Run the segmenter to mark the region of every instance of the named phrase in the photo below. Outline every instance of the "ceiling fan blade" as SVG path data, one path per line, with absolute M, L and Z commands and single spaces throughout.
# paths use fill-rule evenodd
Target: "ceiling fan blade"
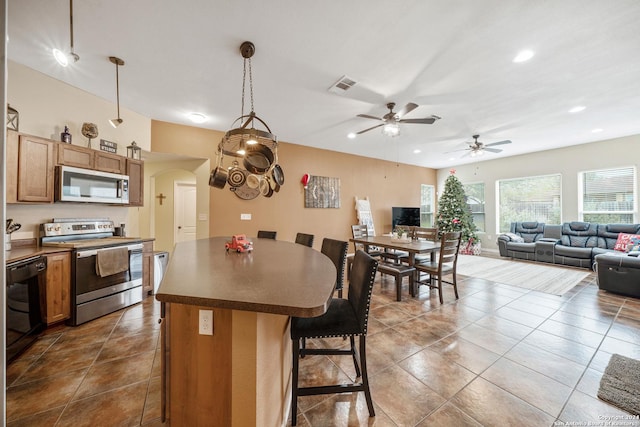
M 498 153 L 503 151 L 502 149 L 488 148 L 486 146 L 482 149 L 485 151 L 491 152 L 494 153 Z
M 380 120 L 384 120 L 381 118 L 369 115 L 363 114 L 358 114 L 357 117 L 367 118 L 369 119 Z
M 458 152 L 470 150 L 467 148 L 465 149 L 461 149 L 450 151 L 445 152 L 442 154 L 446 154 Z
M 509 140 L 503 140 L 505 141 L 493 142 L 495 143 L 486 144 L 485 147 L 489 147 L 493 146 L 509 144 L 513 142 Z
M 406 106 L 395 114 L 399 117 L 402 117 L 413 110 L 418 107 L 418 104 L 412 103 L 411 102 L 404 105 Z
M 358 135 L 366 132 L 373 129 L 383 126 L 386 123 L 382 123 L 380 124 L 379 124 L 370 128 L 357 132 Z
M 432 117 L 428 118 L 416 119 L 403 119 L 399 120 L 399 122 L 404 123 L 408 123 L 427 124 L 432 124 L 434 123 L 436 119 Z

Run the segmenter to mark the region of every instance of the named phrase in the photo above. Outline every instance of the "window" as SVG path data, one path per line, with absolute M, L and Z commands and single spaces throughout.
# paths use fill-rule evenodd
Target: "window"
M 472 214 L 473 221 L 479 231 L 484 232 L 485 230 L 485 187 L 484 183 L 475 183 L 473 184 L 465 184 L 464 188 L 467 204 Z
M 420 211 L 420 221 L 422 227 L 433 227 L 434 223 L 435 208 L 434 203 L 434 197 L 435 189 L 433 185 L 429 185 L 421 184 Z
M 636 172 L 634 167 L 589 171 L 580 173 L 579 177 L 580 193 L 580 217 L 584 222 L 605 223 L 634 223 L 634 219 L 637 208 L 635 193 Z
M 561 174 L 501 180 L 497 181 L 498 207 L 498 232 L 509 232 L 511 222 L 530 221 L 536 221 L 551 224 L 561 224 Z

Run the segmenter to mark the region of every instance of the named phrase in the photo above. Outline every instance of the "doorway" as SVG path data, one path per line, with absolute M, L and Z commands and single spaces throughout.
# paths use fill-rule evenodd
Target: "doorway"
M 196 204 L 197 200 L 196 183 L 182 182 L 176 181 L 174 184 L 174 193 L 175 197 L 174 208 L 174 242 L 177 243 L 196 239 Z

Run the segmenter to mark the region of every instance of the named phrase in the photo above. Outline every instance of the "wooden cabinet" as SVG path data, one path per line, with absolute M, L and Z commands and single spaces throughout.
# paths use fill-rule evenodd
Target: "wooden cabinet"
M 22 134 L 19 136 L 18 159 L 17 182 L 17 202 L 53 202 L 54 190 L 54 166 L 56 142 L 42 138 Z
M 7 132 L 6 147 L 6 180 L 5 184 L 6 198 L 6 203 L 16 203 L 18 195 L 18 167 L 19 145 L 19 135 L 17 131 L 9 130 Z
M 143 242 L 143 295 L 149 294 L 153 292 L 154 282 L 154 262 L 153 241 Z
M 94 169 L 105 172 L 120 174 L 125 174 L 126 168 L 126 157 L 121 156 L 116 154 L 109 153 L 101 151 L 94 151 Z
M 46 324 L 50 325 L 70 318 L 70 290 L 71 278 L 70 274 L 71 266 L 71 253 L 69 252 L 46 254 L 47 262 L 45 299 L 46 313 Z
M 144 163 L 140 160 L 126 159 L 126 173 L 129 177 L 129 206 L 144 206 Z
M 83 168 L 88 169 L 92 169 L 94 166 L 94 151 L 88 148 L 62 143 L 58 143 L 57 164 Z
M 32 202 L 49 203 L 54 202 L 55 182 L 55 166 L 60 165 L 70 166 L 119 174 L 130 176 L 129 189 L 129 206 L 143 206 L 144 186 L 144 161 L 130 159 L 116 154 L 95 150 L 85 147 L 62 143 L 47 139 L 24 134 L 11 130 L 7 130 L 6 147 L 6 203 Z

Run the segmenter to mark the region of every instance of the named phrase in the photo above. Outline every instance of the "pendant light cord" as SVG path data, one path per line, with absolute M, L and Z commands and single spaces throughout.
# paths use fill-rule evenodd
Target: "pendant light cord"
M 247 61 L 249 65 L 249 75 L 250 93 L 251 113 L 255 112 L 254 111 L 254 107 L 253 86 L 252 75 L 251 62 L 251 58 L 244 58 L 243 77 L 242 93 L 241 110 L 241 117 L 245 116 L 244 115 L 245 91 L 247 70 Z M 253 126 L 253 119 L 252 121 L 252 128 Z
M 71 52 L 73 55 L 74 51 L 74 45 L 73 26 L 73 0 L 70 0 L 70 42 Z
M 116 60 L 116 78 L 117 98 L 117 118 L 120 119 L 119 100 L 119 74 L 118 70 L 119 66 Z

